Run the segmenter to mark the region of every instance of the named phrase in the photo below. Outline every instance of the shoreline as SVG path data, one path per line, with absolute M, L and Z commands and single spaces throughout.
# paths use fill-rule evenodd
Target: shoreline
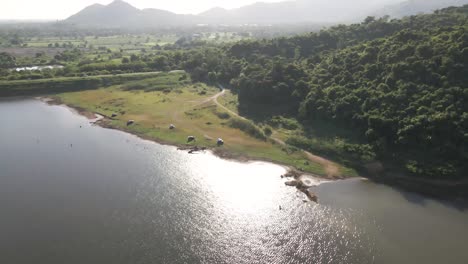
M 451 198 L 460 199 L 467 199 L 468 195 L 468 181 L 461 183 L 453 181 L 436 181 L 428 179 L 413 178 L 405 175 L 395 175 L 384 171 L 376 175 L 369 171 L 363 176 L 343 178 L 330 177 L 326 175 L 319 175 L 306 172 L 300 171 L 290 166 L 268 159 L 252 158 L 244 154 L 234 154 L 226 150 L 207 148 L 203 150 L 216 157 L 227 160 L 246 164 L 258 162 L 264 162 L 283 167 L 286 173 L 280 177 L 288 179 L 287 175 L 291 173 L 299 176 L 292 176 L 293 179 L 298 180 L 304 177 L 313 179 L 317 184 L 308 188 L 315 187 L 323 183 L 340 181 L 350 179 L 363 179 L 385 184 L 408 191 L 436 198 L 445 199 Z M 56 105 L 66 107 L 76 114 L 86 117 L 90 122 L 103 128 L 115 130 L 130 134 L 144 140 L 161 145 L 174 147 L 183 150 L 189 150 L 196 146 L 193 145 L 169 142 L 156 138 L 143 135 L 122 127 L 118 127 L 111 125 L 109 121 L 113 118 L 100 113 L 94 113 L 83 108 L 63 103 L 58 97 L 36 97 L 34 98 L 50 105 Z
M 59 98 L 43 97 L 36 97 L 35 99 L 39 100 L 49 105 L 65 107 L 75 114 L 85 117 L 92 123 L 106 129 L 110 129 L 126 133 L 145 141 L 165 146 L 173 147 L 183 151 L 190 150 L 195 147 L 194 145 L 173 143 L 136 133 L 128 129 L 111 125 L 109 122 L 112 118 L 101 113 L 94 113 L 83 108 L 63 103 Z M 282 175 L 278 175 L 282 178 L 286 178 L 291 177 L 299 179 L 302 178 L 307 178 L 312 179 L 316 184 L 309 187 L 315 187 L 323 183 L 344 180 L 339 178 L 332 177 L 328 177 L 324 175 L 318 175 L 300 171 L 290 166 L 268 159 L 252 158 L 246 155 L 240 154 L 236 155 L 226 150 L 206 148 L 202 152 L 208 152 L 209 154 L 221 159 L 246 164 L 261 162 L 284 168 L 285 173 Z M 296 175 L 298 176 L 286 176 L 290 174 Z M 361 177 L 351 177 L 354 178 L 363 178 Z

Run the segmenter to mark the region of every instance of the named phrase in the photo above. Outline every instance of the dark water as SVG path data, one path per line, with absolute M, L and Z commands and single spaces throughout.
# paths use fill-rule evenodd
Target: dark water
M 366 181 L 355 180 L 323 184 L 316 188 L 321 204 L 303 203 L 304 196 L 284 184 L 280 176 L 285 170 L 281 167 L 265 163 L 243 164 L 219 159 L 209 154 L 190 155 L 171 147 L 158 145 L 121 132 L 91 126 L 86 119 L 61 106 L 50 106 L 35 100 L 0 101 L 0 263 L 45 263 L 49 264 L 80 263 L 300 263 L 468 263 L 468 212 L 440 202 Z

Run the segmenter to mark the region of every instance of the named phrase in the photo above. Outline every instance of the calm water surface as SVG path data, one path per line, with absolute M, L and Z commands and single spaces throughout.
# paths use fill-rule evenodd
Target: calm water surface
M 190 155 L 172 147 L 159 145 L 122 132 L 91 126 L 86 119 L 61 106 L 49 106 L 36 100 L 0 100 L 0 263 L 46 263 L 51 264 L 80 263 L 327 263 L 468 263 L 468 211 L 427 198 L 363 180 L 354 180 L 322 184 L 315 188 L 321 205 L 303 202 L 304 196 L 293 188 L 286 187 L 280 176 L 285 171 L 282 167 L 266 163 L 254 163 L 244 164 L 220 159 L 209 154 Z

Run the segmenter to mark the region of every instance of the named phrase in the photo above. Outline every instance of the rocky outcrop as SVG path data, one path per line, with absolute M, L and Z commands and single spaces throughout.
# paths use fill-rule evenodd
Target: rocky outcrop
M 295 171 L 288 171 L 286 174 L 281 176 L 283 178 L 290 178 L 292 177 L 294 179 L 285 182 L 285 185 L 293 187 L 295 187 L 300 191 L 304 193 L 310 201 L 312 201 L 316 203 L 318 203 L 318 197 L 315 193 L 310 190 L 310 187 L 314 185 L 313 184 L 309 179 L 301 177 L 303 175 L 299 172 Z
M 308 198 L 310 200 L 316 203 L 318 203 L 318 196 L 309 189 L 301 189 L 301 190 Z
M 296 180 L 293 180 L 285 182 L 285 185 L 294 187 L 298 187 L 300 183 L 301 182 Z

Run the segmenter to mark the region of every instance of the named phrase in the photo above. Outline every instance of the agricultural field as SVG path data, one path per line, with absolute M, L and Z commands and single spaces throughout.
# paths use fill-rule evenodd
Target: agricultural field
M 150 50 L 157 46 L 162 46 L 174 43 L 181 38 L 187 38 L 191 40 L 197 40 L 215 43 L 234 42 L 244 39 L 250 38 L 250 34 L 246 33 L 226 32 L 204 32 L 206 33 L 182 34 L 162 34 L 158 35 L 146 34 L 130 34 L 107 36 L 66 37 L 37 37 L 25 38 L 21 45 L 14 46 L 8 45 L 0 45 L 0 51 L 10 53 L 19 56 L 33 56 L 38 52 L 44 52 L 48 54 L 55 54 L 64 50 L 74 48 L 91 50 L 94 49 L 108 49 L 112 51 L 117 51 L 133 53 L 138 52 L 145 49 Z
M 71 46 L 80 48 L 93 47 L 104 47 L 112 49 L 122 49 L 127 50 L 146 48 L 150 48 L 156 45 L 165 45 L 174 43 L 177 39 L 177 35 L 172 35 L 158 36 L 146 34 L 139 35 L 135 35 L 125 34 L 127 35 L 103 36 L 91 36 L 76 38 L 64 38 L 60 37 L 40 38 L 37 37 L 29 39 L 25 41 L 26 47 L 39 47 L 43 48 L 48 47 L 69 47 Z

